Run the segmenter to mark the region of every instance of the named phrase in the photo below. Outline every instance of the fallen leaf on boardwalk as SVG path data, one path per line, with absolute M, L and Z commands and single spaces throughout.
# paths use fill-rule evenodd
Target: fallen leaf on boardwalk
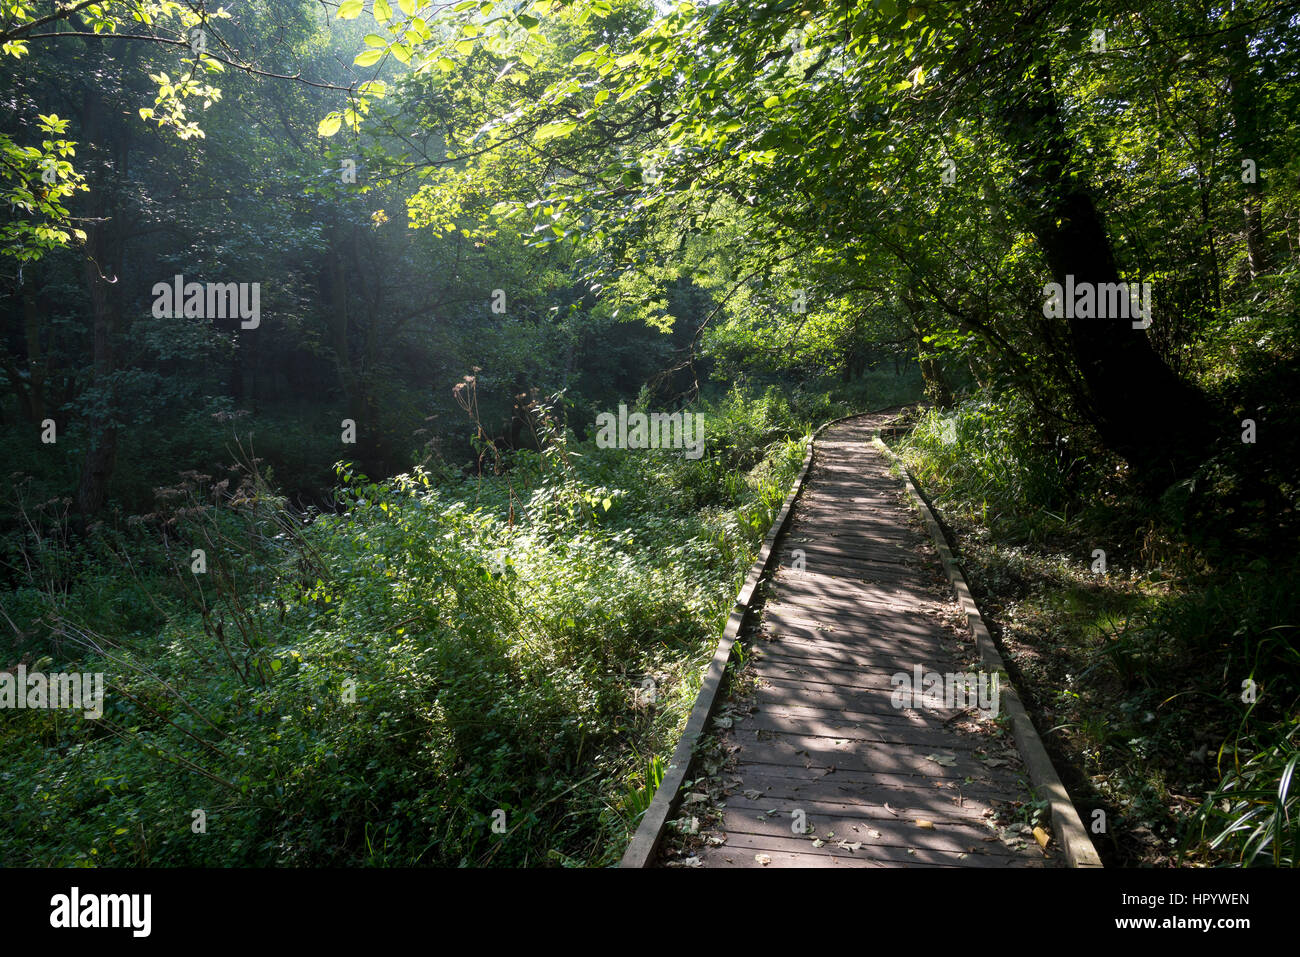
M 765 815 L 769 817 L 777 812 L 777 808 L 773 808 L 765 812 L 764 811 Z
M 726 729 L 731 728 L 733 724 L 732 718 L 727 717 L 716 718 L 714 722 L 715 727 Z
M 862 842 L 855 842 L 851 843 L 841 839 L 836 846 L 854 853 L 862 848 Z
M 883 808 L 892 815 L 898 816 L 898 812 L 892 809 L 887 802 L 883 804 Z
M 684 800 L 685 804 L 701 803 L 707 801 L 707 797 L 705 794 L 698 792 L 692 792 L 687 794 Z
M 882 836 L 880 832 L 874 829 L 869 828 L 867 833 L 872 837 L 876 838 L 880 838 Z
M 819 838 L 813 838 L 812 843 L 813 848 L 819 848 L 825 845 L 825 841 L 824 841 Z
M 755 859 L 760 865 L 765 866 L 771 863 L 771 856 L 764 854 L 756 854 Z
M 745 797 L 751 800 L 758 800 L 762 793 L 756 789 L 746 789 L 743 793 Z
M 917 819 L 915 823 L 919 827 L 927 829 L 935 829 L 935 824 L 931 821 L 923 819 Z
M 956 763 L 956 759 L 954 755 L 931 754 L 926 756 L 926 759 L 946 767 L 953 767 Z
M 1034 827 L 1032 832 L 1040 847 L 1045 850 L 1050 840 L 1050 838 L 1043 828 L 1039 827 Z

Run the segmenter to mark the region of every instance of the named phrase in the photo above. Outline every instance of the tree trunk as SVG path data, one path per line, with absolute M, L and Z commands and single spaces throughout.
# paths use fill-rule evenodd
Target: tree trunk
M 87 254 L 84 271 L 92 306 L 93 370 L 92 388 L 110 390 L 109 380 L 115 368 L 114 350 L 115 314 L 108 290 L 109 280 L 115 277 L 116 273 L 102 274 L 101 268 L 112 269 L 111 264 L 104 261 L 102 234 L 106 228 L 104 224 L 94 224 L 88 229 Z M 84 460 L 77 495 L 77 508 L 84 520 L 96 514 L 103 506 L 116 460 L 117 430 L 112 421 L 112 396 L 95 406 L 106 411 L 91 416 L 91 444 Z
M 357 271 L 360 267 L 356 249 L 355 226 L 345 234 L 345 228 L 336 223 L 329 232 L 329 258 L 327 263 L 328 317 L 331 345 L 335 354 L 338 376 L 345 395 L 346 417 L 355 421 L 357 442 L 355 458 L 363 471 L 369 473 L 379 465 L 377 423 L 374 407 L 367 390 L 364 373 L 358 373 L 352 356 L 351 339 L 352 312 L 350 306 L 349 271 Z
M 1243 27 L 1232 32 L 1224 42 L 1224 51 L 1228 64 L 1230 107 L 1233 119 L 1233 142 L 1239 154 L 1238 164 L 1248 159 L 1254 164 L 1253 175 L 1243 177 L 1244 194 L 1243 207 L 1248 266 L 1252 279 L 1267 272 L 1269 267 L 1267 244 L 1262 211 L 1263 178 L 1267 146 L 1261 131 L 1259 119 L 1262 106 L 1259 85 L 1249 54 L 1249 36 Z
M 1076 397 L 1081 411 L 1091 420 L 1104 444 L 1128 461 L 1138 481 L 1152 491 L 1164 488 L 1203 461 L 1211 446 L 1215 429 L 1227 430 L 1202 393 L 1175 375 L 1154 351 L 1144 329 L 1133 329 L 1131 319 L 1067 318 L 1066 343 L 1082 380 Z M 1024 193 L 1032 230 L 1056 282 L 1064 286 L 1071 275 L 1075 285 L 1121 282 L 1111 242 L 1084 176 L 1071 163 L 1068 137 L 1047 66 L 1040 64 L 1035 82 L 1019 102 L 1001 112 L 1004 136 L 1023 161 L 1016 180 Z
M 954 404 L 954 396 L 945 376 L 941 365 L 924 340 L 931 331 L 930 324 L 926 317 L 923 309 L 909 290 L 904 290 L 901 297 L 908 310 L 910 327 L 915 343 L 918 362 L 922 376 L 926 396 L 938 409 L 949 410 Z
M 90 417 L 90 446 L 83 461 L 76 499 L 78 509 L 83 523 L 102 509 L 116 462 L 118 433 L 114 420 L 115 401 L 111 379 L 116 367 L 114 348 L 120 313 L 116 284 L 121 271 L 125 233 L 114 191 L 106 183 L 92 184 L 93 205 L 87 226 L 86 255 L 83 272 L 91 305 L 92 341 L 92 379 L 90 388 L 106 393 L 93 406 L 96 410 Z M 103 144 L 109 173 L 126 177 L 126 147 L 120 129 L 107 130 L 103 119 L 107 110 L 94 86 L 86 86 L 83 97 L 84 136 L 88 143 Z

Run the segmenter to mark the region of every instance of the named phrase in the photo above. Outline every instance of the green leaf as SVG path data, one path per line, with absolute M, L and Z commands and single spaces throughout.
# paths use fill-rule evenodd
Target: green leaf
M 578 127 L 578 123 L 573 121 L 561 121 L 541 125 L 535 132 L 534 140 L 538 143 L 544 142 L 557 137 L 566 135 Z
M 373 14 L 377 22 L 387 23 L 393 18 L 393 12 L 388 0 L 374 0 L 373 9 Z
M 598 55 L 595 51 L 588 50 L 581 53 L 573 59 L 571 65 L 577 67 L 586 65 L 597 59 Z
M 442 72 L 449 73 L 456 69 L 456 62 L 446 56 L 442 56 L 437 61 L 437 66 Z
M 357 18 L 363 10 L 363 4 L 362 0 L 345 0 L 340 5 L 336 15 L 338 19 L 344 20 L 348 20 Z
M 411 51 L 409 47 L 402 43 L 394 43 L 390 49 L 394 56 L 402 63 L 409 63 L 411 56 Z
M 322 137 L 329 137 L 335 135 L 340 129 L 342 122 L 342 117 L 340 113 L 336 111 L 328 114 L 325 118 L 321 120 L 318 126 L 318 135 Z
M 372 65 L 378 62 L 383 56 L 385 51 L 378 49 L 368 49 L 357 55 L 354 60 L 355 64 L 363 67 Z
M 415 0 L 399 0 L 399 6 L 403 13 L 408 16 L 414 16 L 417 9 L 417 5 Z
M 780 95 L 772 95 L 763 101 L 763 107 L 770 109 L 780 104 L 781 100 Z
M 363 42 L 370 47 L 387 47 L 389 41 L 385 37 L 372 33 L 367 35 L 363 38 Z
M 519 24 L 529 31 L 535 31 L 538 27 L 540 23 L 538 18 L 525 14 L 518 14 L 516 18 Z

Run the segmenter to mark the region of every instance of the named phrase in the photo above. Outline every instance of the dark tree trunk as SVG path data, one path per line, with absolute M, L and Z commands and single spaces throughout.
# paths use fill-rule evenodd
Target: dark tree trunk
M 926 396 L 937 408 L 945 410 L 950 409 L 954 403 L 954 397 L 940 363 L 934 356 L 932 351 L 924 340 L 932 331 L 923 309 L 910 291 L 903 291 L 902 299 L 908 310 L 910 327 L 914 341 Z
M 1154 351 L 1144 329 L 1134 328 L 1130 319 L 1067 318 L 1066 343 L 1081 380 L 1076 398 L 1082 412 L 1091 420 L 1105 445 L 1127 460 L 1141 484 L 1156 491 L 1186 474 L 1207 457 L 1215 431 L 1227 430 L 1229 423 L 1214 412 L 1205 396 L 1175 374 Z M 1064 286 L 1071 275 L 1075 283 L 1119 283 L 1120 277 L 1111 242 L 1084 176 L 1070 162 L 1070 144 L 1047 66 L 1041 64 L 1035 81 L 1021 100 L 1002 112 L 1003 132 L 1022 160 L 1017 179 L 1028 208 L 1031 226 L 1055 281 Z
M 1243 179 L 1244 194 L 1243 207 L 1248 266 L 1252 279 L 1267 272 L 1269 267 L 1268 251 L 1263 219 L 1263 180 L 1267 147 L 1259 120 L 1262 107 L 1259 85 L 1250 57 L 1248 34 L 1244 28 L 1237 28 L 1223 43 L 1228 66 L 1230 104 L 1233 120 L 1233 141 L 1239 154 L 1237 162 L 1249 160 L 1254 164 L 1253 176 Z
M 101 269 L 112 269 L 111 263 L 104 262 L 101 236 L 105 229 L 101 223 L 88 228 L 87 255 L 84 272 L 91 300 L 92 314 L 93 357 L 92 362 L 94 387 L 102 389 L 109 388 L 108 382 L 115 368 L 114 350 L 115 314 L 107 286 L 116 273 L 102 274 Z M 91 417 L 91 445 L 84 460 L 77 495 L 77 507 L 84 519 L 93 516 L 103 507 L 109 483 L 116 463 L 117 430 L 112 421 L 111 396 L 106 404 L 108 414 L 97 414 Z
M 362 470 L 374 477 L 377 470 L 382 468 L 378 430 L 378 417 L 364 371 L 357 371 L 356 362 L 364 363 L 365 357 L 354 359 L 351 343 L 352 333 L 351 286 L 348 275 L 360 273 L 360 262 L 356 247 L 357 239 L 355 227 L 340 226 L 336 222 L 329 231 L 329 256 L 326 268 L 327 307 L 331 346 L 335 354 L 337 372 L 345 395 L 346 416 L 356 423 L 356 459 Z M 366 351 L 374 344 L 367 342 Z
M 31 422 L 40 423 L 46 416 L 45 384 L 47 372 L 41 341 L 41 328 L 46 324 L 44 311 L 33 287 L 27 287 L 23 292 L 24 324 L 28 368 L 30 379 L 28 408 Z
M 116 369 L 114 349 L 120 314 L 116 283 L 121 272 L 125 235 L 114 189 L 104 186 L 112 175 L 126 176 L 126 146 L 121 129 L 106 129 L 104 104 L 96 89 L 89 85 L 84 92 L 82 114 L 86 141 L 104 145 L 104 174 L 99 185 L 92 185 L 93 206 L 90 211 L 91 221 L 87 225 L 83 274 L 91 304 L 93 388 L 107 392 L 102 401 L 93 404 L 98 411 L 90 417 L 90 446 L 83 461 L 76 502 L 83 523 L 102 509 L 116 463 L 118 434 L 114 419 L 115 400 L 111 393 L 111 378 Z

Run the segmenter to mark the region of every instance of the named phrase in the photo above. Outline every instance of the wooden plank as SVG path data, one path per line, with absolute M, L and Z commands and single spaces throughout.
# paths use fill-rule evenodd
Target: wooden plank
M 760 737 L 753 732 L 736 730 L 734 737 L 744 750 L 748 747 L 752 754 L 761 754 L 765 763 L 777 763 L 793 766 L 845 769 L 857 771 L 875 770 L 886 773 L 923 775 L 935 778 L 980 780 L 989 774 L 989 769 L 972 755 L 971 751 L 957 748 L 948 743 L 931 751 L 925 748 L 905 749 L 886 743 L 795 734 L 765 733 Z M 927 758 L 931 753 L 949 760 L 951 764 L 940 764 Z
M 864 618 L 837 617 L 831 613 L 820 614 L 816 608 L 785 604 L 777 601 L 768 604 L 764 611 L 764 623 L 772 622 L 782 627 L 801 628 L 822 626 L 829 629 L 864 629 L 873 625 L 878 628 L 902 631 L 915 630 L 922 624 L 937 626 L 939 622 L 933 610 L 926 608 L 921 609 L 901 603 L 873 602 L 869 610 L 870 617 Z
M 768 656 L 834 667 L 841 665 L 869 668 L 879 663 L 879 655 L 910 659 L 912 663 L 922 665 L 924 671 L 948 672 L 957 667 L 955 659 L 931 640 L 918 640 L 904 635 L 876 636 L 859 635 L 852 641 L 836 645 L 826 642 L 801 642 L 793 638 L 773 636 L 753 644 L 755 651 Z M 909 666 L 908 675 L 913 674 Z
M 954 799 L 919 788 L 904 789 L 855 790 L 845 785 L 829 785 L 822 780 L 815 788 L 792 789 L 785 793 L 768 787 L 754 799 L 742 792 L 729 794 L 726 799 L 727 809 L 741 813 L 764 814 L 774 810 L 778 818 L 790 820 L 795 811 L 800 811 L 810 820 L 834 830 L 835 819 L 929 821 L 936 824 L 963 823 L 985 828 L 989 805 L 958 796 Z
M 918 775 L 898 775 L 840 770 L 810 774 L 808 769 L 779 765 L 743 764 L 737 767 L 742 782 L 735 787 L 783 795 L 832 793 L 854 795 L 865 800 L 888 801 L 895 809 L 908 799 L 926 805 L 930 802 L 951 802 L 974 800 L 982 802 L 1012 803 L 1024 801 L 1025 795 L 1021 791 L 1009 788 L 1000 790 L 985 783 L 949 779 L 941 781 Z
M 777 838 L 744 834 L 738 834 L 721 847 L 711 847 L 701 852 L 700 857 L 706 866 L 737 867 L 901 867 L 1045 867 L 1043 860 L 991 853 L 977 846 L 974 853 L 874 844 L 852 852 L 838 846 L 839 835 L 819 848 L 813 848 L 811 837 Z M 849 845 L 859 840 L 860 832 L 849 831 L 843 837 Z M 766 865 L 755 859 L 760 853 L 771 859 Z
M 938 851 L 955 855 L 965 853 L 992 859 L 1042 861 L 1042 854 L 1036 845 L 1016 851 L 1003 842 L 996 833 L 981 825 L 936 825 L 932 830 L 919 826 L 914 821 L 882 820 L 876 818 L 813 820 L 813 825 L 803 836 L 792 833 L 792 818 L 745 813 L 736 815 L 733 821 L 726 822 L 727 846 L 740 847 L 771 848 L 807 853 L 818 849 L 812 847 L 813 836 L 819 837 L 831 845 L 840 840 L 864 845 L 860 851 L 849 852 L 872 854 L 877 847 Z M 834 832 L 833 838 L 827 839 L 828 832 Z

